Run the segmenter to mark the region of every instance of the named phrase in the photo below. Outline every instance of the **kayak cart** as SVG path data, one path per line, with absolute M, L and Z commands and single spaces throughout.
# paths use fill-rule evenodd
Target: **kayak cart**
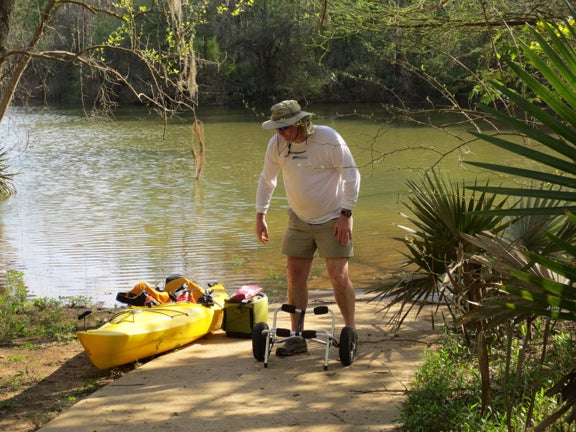
M 282 343 L 291 338 L 301 337 L 309 341 L 318 343 L 325 346 L 324 360 L 324 370 L 328 370 L 329 352 L 332 346 L 339 348 L 339 353 L 340 361 L 344 367 L 352 364 L 356 352 L 357 344 L 357 335 L 354 328 L 346 326 L 342 328 L 339 340 L 334 337 L 336 324 L 336 319 L 335 314 L 328 306 L 322 305 L 313 308 L 314 315 L 331 315 L 331 326 L 330 330 L 303 330 L 304 315 L 306 311 L 289 304 L 283 304 L 274 310 L 272 327 L 270 328 L 266 322 L 256 322 L 253 328 L 252 345 L 254 358 L 258 361 L 264 362 L 264 367 L 267 368 L 271 353 L 273 348 L 276 343 Z M 277 328 L 277 319 L 279 312 L 286 312 L 290 314 L 299 313 L 299 320 L 296 331 L 285 328 Z

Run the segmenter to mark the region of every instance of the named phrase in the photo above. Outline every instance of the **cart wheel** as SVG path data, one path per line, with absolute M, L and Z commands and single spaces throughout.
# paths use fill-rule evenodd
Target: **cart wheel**
M 342 365 L 347 366 L 351 365 L 354 359 L 356 353 L 357 347 L 357 334 L 354 328 L 346 326 L 342 330 L 340 335 L 339 348 L 339 354 Z
M 267 347 L 266 340 L 267 339 L 266 335 L 261 333 L 265 330 L 268 330 L 269 328 L 268 324 L 264 322 L 259 322 L 254 325 L 252 337 L 252 345 L 253 355 L 256 360 L 261 362 L 265 360 L 265 355 Z

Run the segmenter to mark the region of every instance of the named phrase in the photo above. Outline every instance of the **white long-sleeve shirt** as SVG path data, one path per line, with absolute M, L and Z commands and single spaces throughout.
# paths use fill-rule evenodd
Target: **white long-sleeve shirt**
M 301 143 L 289 143 L 277 134 L 272 137 L 268 144 L 263 167 L 259 180 L 256 199 L 256 212 L 266 213 L 270 205 L 271 198 L 276 187 L 278 174 L 282 173 L 288 204 L 300 219 L 311 224 L 320 224 L 338 217 L 342 208 L 353 210 L 357 202 L 360 184 L 360 176 L 358 168 L 348 146 L 338 132 L 328 126 L 314 126 L 314 133 Z

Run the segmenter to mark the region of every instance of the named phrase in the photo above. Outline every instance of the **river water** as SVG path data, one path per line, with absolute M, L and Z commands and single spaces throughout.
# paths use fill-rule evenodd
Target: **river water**
M 284 259 L 279 252 L 281 238 L 286 222 L 286 204 L 281 186 L 277 189 L 268 218 L 272 241 L 267 245 L 258 244 L 254 231 L 254 198 L 265 147 L 271 133 L 260 128 L 261 119 L 251 111 L 212 108 L 199 111 L 199 118 L 204 122 L 207 145 L 207 163 L 201 180 L 194 179 L 194 165 L 190 152 L 192 129 L 190 120 L 171 120 L 166 129 L 160 119 L 143 111 L 124 113 L 113 120 L 86 117 L 78 111 L 12 109 L 0 125 L 1 147 L 8 151 L 11 170 L 18 173 L 16 179 L 17 195 L 0 203 L 0 263 L 2 272 L 9 269 L 22 271 L 30 293 L 42 297 L 84 296 L 108 306 L 113 305 L 116 292 L 129 290 L 140 279 L 159 284 L 168 274 L 183 274 L 203 285 L 219 280 L 231 291 L 244 284 L 260 284 L 273 296 L 281 296 L 285 290 Z M 489 175 L 463 167 L 462 160 L 498 159 L 501 164 L 511 156 L 497 153 L 492 146 L 478 141 L 466 144 L 468 126 L 454 126 L 445 131 L 409 124 L 388 124 L 379 119 L 337 114 L 334 107 L 309 107 L 318 114 L 316 123 L 330 125 L 341 133 L 351 148 L 362 173 L 361 195 L 354 216 L 355 256 L 351 263 L 351 274 L 356 287 L 363 289 L 377 285 L 402 263 L 401 244 L 392 238 L 404 233 L 394 225 L 406 221 L 399 215 L 407 178 L 416 178 L 421 171 L 437 163 L 456 180 L 478 178 L 484 180 Z M 311 288 L 330 288 L 321 262 L 316 260 L 311 280 Z M 458 150 L 442 159 L 441 154 L 459 146 Z M 340 112 L 349 114 L 353 108 L 345 107 Z

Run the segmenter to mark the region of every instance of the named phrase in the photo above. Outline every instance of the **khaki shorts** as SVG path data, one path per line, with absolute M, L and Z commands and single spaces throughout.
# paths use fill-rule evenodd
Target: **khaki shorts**
M 291 209 L 289 212 L 289 222 L 283 239 L 281 253 L 287 256 L 302 258 L 313 258 L 317 249 L 320 257 L 325 258 L 353 257 L 353 245 L 351 240 L 344 246 L 339 243 L 333 231 L 336 219 L 334 219 L 322 224 L 308 224 L 299 219 Z

